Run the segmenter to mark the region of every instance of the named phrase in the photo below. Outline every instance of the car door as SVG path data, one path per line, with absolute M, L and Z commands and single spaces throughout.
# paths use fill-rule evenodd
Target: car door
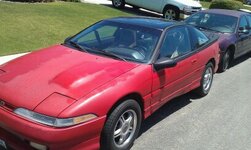
M 235 56 L 238 57 L 242 55 L 248 51 L 249 51 L 250 46 L 250 42 L 249 40 L 250 36 L 250 32 L 248 28 L 249 26 L 247 20 L 245 16 L 241 16 L 239 23 L 238 30 L 237 28 L 238 32 L 237 48 L 235 52 Z M 243 31 L 244 31 L 244 32 L 241 32 L 240 29 Z M 245 30 L 248 32 L 244 33 L 246 31 Z
M 155 11 L 161 13 L 162 13 L 162 11 L 163 5 L 162 7 L 164 0 L 141 0 L 141 4 L 143 7 L 144 8 Z
M 164 69 L 159 71 L 155 71 L 153 74 L 153 102 L 152 102 L 154 110 L 160 105 L 167 101 L 188 91 L 190 86 L 195 79 L 195 72 L 198 67 L 197 60 L 197 52 L 192 51 L 190 38 L 189 32 L 187 27 L 183 26 L 173 27 L 167 31 L 162 44 L 160 47 L 159 55 L 157 59 L 174 59 L 177 63 L 177 65 L 173 67 Z
M 135 5 L 141 7 L 143 7 L 142 3 L 143 4 L 142 2 L 144 1 L 140 0 L 126 0 L 124 1 L 128 4 Z
M 251 49 L 251 15 L 247 15 L 246 18 L 247 16 L 248 24 L 249 24 L 248 27 L 249 33 L 249 37 L 248 42 L 249 40 L 248 45 L 248 50 L 250 53 Z

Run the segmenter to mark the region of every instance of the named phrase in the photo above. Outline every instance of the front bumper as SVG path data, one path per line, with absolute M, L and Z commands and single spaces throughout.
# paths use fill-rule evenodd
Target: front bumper
M 28 145 L 30 141 L 44 145 L 46 145 L 50 150 L 57 149 L 77 149 L 81 148 L 88 149 L 99 149 L 99 139 L 106 117 L 104 116 L 80 125 L 75 126 L 66 128 L 54 128 L 28 121 L 16 115 L 10 111 L 0 107 L 0 139 L 4 140 L 10 147 L 15 147 L 15 143 L 27 143 L 19 146 L 24 147 L 25 150 Z M 20 142 L 12 142 L 14 141 L 18 141 Z
M 191 15 L 202 10 L 202 8 L 200 7 L 192 7 L 191 9 L 187 10 L 181 10 L 180 18 L 181 17 L 183 19 L 185 19 Z

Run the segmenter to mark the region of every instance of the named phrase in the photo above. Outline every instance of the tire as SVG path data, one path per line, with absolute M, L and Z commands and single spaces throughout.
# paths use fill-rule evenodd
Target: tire
M 141 8 L 137 6 L 133 6 L 132 5 L 133 9 L 137 10 Z
M 163 13 L 163 17 L 166 19 L 171 20 L 179 20 L 180 16 L 180 12 L 178 8 L 174 7 L 166 7 Z
M 227 50 L 224 54 L 222 58 L 220 65 L 219 63 L 219 67 L 218 71 L 220 72 L 224 72 L 229 68 L 231 61 L 231 51 L 229 50 Z
M 209 92 L 211 88 L 213 80 L 214 70 L 213 72 L 214 68 L 214 67 L 212 63 L 211 62 L 207 64 L 203 73 L 201 80 L 200 87 L 198 87 L 195 91 L 198 95 L 202 97 L 207 95 Z
M 141 108 L 140 107 L 138 103 L 134 100 L 126 100 L 115 108 L 109 116 L 104 126 L 101 136 L 101 150 L 126 150 L 130 149 L 133 144 L 134 141 L 138 135 L 140 129 L 142 118 Z
M 112 0 L 112 5 L 116 8 L 120 8 L 120 9 L 125 7 L 125 1 L 123 0 Z

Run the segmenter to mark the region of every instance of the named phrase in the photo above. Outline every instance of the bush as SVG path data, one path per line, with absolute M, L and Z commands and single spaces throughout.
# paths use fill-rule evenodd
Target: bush
M 80 2 L 80 0 L 62 0 L 60 1 L 71 2 Z
M 236 1 L 240 1 L 238 2 L 244 3 L 246 1 L 244 0 L 234 0 Z
M 201 1 L 208 2 L 212 2 L 214 0 L 199 0 Z
M 212 8 L 225 9 L 237 10 L 241 8 L 243 5 L 241 2 L 233 0 L 214 0 L 211 4 L 209 8 L 212 9 Z

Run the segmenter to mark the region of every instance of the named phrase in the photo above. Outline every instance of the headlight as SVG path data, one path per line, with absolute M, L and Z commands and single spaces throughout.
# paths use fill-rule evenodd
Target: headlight
M 76 125 L 81 123 L 86 122 L 93 119 L 97 117 L 96 115 L 92 114 L 88 114 L 76 117 L 70 118 L 66 118 L 60 119 L 62 118 L 56 118 L 48 116 L 31 111 L 23 108 L 18 108 L 14 110 L 15 113 L 19 115 L 32 121 L 40 123 L 46 125 L 56 127 L 66 127 Z
M 184 12 L 191 12 L 192 8 L 191 6 L 185 6 L 183 9 Z

